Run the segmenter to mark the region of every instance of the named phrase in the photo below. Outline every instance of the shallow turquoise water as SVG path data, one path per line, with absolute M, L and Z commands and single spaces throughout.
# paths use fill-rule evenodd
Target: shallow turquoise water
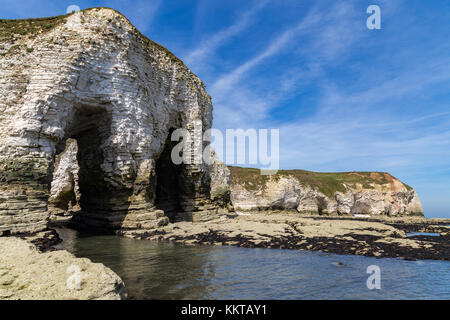
M 67 239 L 61 246 L 78 256 L 90 258 L 93 262 L 101 262 L 111 268 L 124 280 L 131 299 L 450 299 L 450 261 L 408 261 L 384 258 L 380 259 L 357 256 L 335 255 L 306 251 L 267 249 L 251 249 L 232 247 L 187 246 L 129 239 L 112 236 L 101 236 L 79 237 L 65 230 Z M 366 282 L 369 275 L 366 271 L 369 265 L 379 265 L 381 272 L 381 290 L 367 290 Z

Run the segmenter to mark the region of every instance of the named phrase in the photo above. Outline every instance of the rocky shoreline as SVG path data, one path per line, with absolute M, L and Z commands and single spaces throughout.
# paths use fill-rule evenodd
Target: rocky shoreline
M 375 218 L 304 216 L 289 212 L 270 212 L 234 213 L 228 212 L 213 220 L 205 222 L 176 222 L 157 228 L 150 232 L 131 230 L 119 232 L 120 236 L 152 241 L 166 241 L 189 245 L 205 245 L 234 246 L 250 248 L 268 248 L 318 251 L 335 254 L 356 255 L 381 258 L 396 258 L 408 260 L 443 260 L 450 261 L 450 219 L 428 219 L 417 217 L 404 218 L 380 217 Z M 16 300 L 41 299 L 77 299 L 86 300 L 109 299 L 118 300 L 127 298 L 125 285 L 118 275 L 102 264 L 92 262 L 88 259 L 76 257 L 64 250 L 60 250 L 55 244 L 62 241 L 54 229 L 50 229 L 37 234 L 23 234 L 19 237 L 0 237 L 0 299 Z M 73 265 L 83 274 L 79 288 L 69 288 L 67 282 L 71 274 L 68 270 Z M 425 235 L 407 236 L 412 232 L 434 233 L 440 236 L 429 236 Z M 69 220 L 52 223 L 51 227 L 67 226 Z
M 2 237 L 0 241 L 0 300 L 118 300 L 125 299 L 127 295 L 124 283 L 116 273 L 99 263 L 92 263 L 88 258 L 77 258 L 65 250 L 58 250 L 42 253 L 37 247 L 22 239 L 14 237 Z
M 170 241 L 186 244 L 227 245 L 254 248 L 270 248 L 318 251 L 337 254 L 361 255 L 365 256 L 399 258 L 409 260 L 423 259 L 444 260 L 450 261 L 450 219 L 398 218 L 379 218 L 323 217 L 312 216 L 306 217 L 290 214 L 252 213 L 254 214 L 229 215 L 223 216 L 218 220 L 197 223 L 185 222 L 175 223 L 156 229 L 152 232 L 123 232 L 122 235 L 138 239 L 144 239 L 158 241 Z M 428 232 L 439 233 L 441 236 L 406 236 L 412 232 Z

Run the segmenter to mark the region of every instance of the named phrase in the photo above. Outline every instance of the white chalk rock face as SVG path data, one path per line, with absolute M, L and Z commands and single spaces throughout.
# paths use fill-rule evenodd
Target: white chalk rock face
M 204 164 L 172 167 L 170 162 L 170 134 L 174 129 L 183 128 L 193 130 L 195 121 L 201 121 L 203 130 L 210 129 L 212 121 L 212 103 L 203 83 L 178 59 L 166 49 L 141 35 L 125 17 L 114 10 L 97 8 L 77 12 L 66 16 L 37 21 L 18 21 L 0 24 L 0 173 L 0 233 L 9 234 L 35 232 L 46 228 L 48 217 L 47 207 L 52 176 L 56 178 L 52 187 L 52 201 L 71 187 L 79 189 L 79 203 L 83 211 L 79 223 L 120 230 L 145 229 L 179 219 L 193 219 L 215 209 L 208 203 L 211 168 Z M 64 150 L 68 138 L 77 141 L 77 164 L 71 163 L 69 156 L 61 156 L 59 163 L 55 163 L 55 157 Z M 169 204 L 179 202 L 179 207 L 171 208 Z
M 288 171 L 264 179 L 258 176 L 260 170 L 231 167 L 231 200 L 236 210 L 245 211 L 272 210 L 293 210 L 302 214 L 341 215 L 386 215 L 393 216 L 416 215 L 423 216 L 423 210 L 416 191 L 405 185 L 397 179 L 386 173 L 343 173 L 339 174 L 315 173 L 297 170 Z
M 77 158 L 78 150 L 78 146 L 76 140 L 72 139 L 68 139 L 66 143 L 66 148 L 61 154 L 56 156 L 55 161 L 55 167 L 53 175 L 53 179 L 51 185 L 51 195 L 48 202 L 53 206 L 62 210 L 62 211 L 66 211 L 70 209 L 80 201 L 79 180 L 78 174 L 80 169 Z

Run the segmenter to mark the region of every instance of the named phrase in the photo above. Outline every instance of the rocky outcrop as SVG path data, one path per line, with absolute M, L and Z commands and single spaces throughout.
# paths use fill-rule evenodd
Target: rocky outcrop
M 232 178 L 231 187 L 231 200 L 236 210 L 245 211 L 272 210 L 292 210 L 307 215 L 362 215 L 375 216 L 379 215 L 398 216 L 418 215 L 423 217 L 423 210 L 417 194 L 414 190 L 397 179 L 386 173 L 363 173 L 359 172 L 343 173 L 316 173 L 298 170 L 280 171 L 274 176 L 260 176 L 259 170 L 231 167 Z
M 36 247 L 25 241 L 14 237 L 0 238 L 0 300 L 117 300 L 126 298 L 126 292 L 123 281 L 110 269 L 98 263 L 93 263 L 88 259 L 75 257 L 66 251 L 56 251 L 44 253 L 39 252 Z
M 220 161 L 214 151 L 212 153 L 212 163 L 209 167 L 209 175 L 211 179 L 210 185 L 211 191 L 210 189 L 211 200 L 220 205 L 230 210 L 233 210 L 230 201 L 231 192 L 230 188 L 231 182 L 231 176 L 230 171 L 226 165 Z
M 425 219 L 421 217 L 406 217 L 397 218 L 382 216 L 376 218 L 332 217 L 307 217 L 296 214 L 276 213 L 267 211 L 258 213 L 222 216 L 219 221 L 201 222 L 196 224 L 185 222 L 180 222 L 162 227 L 152 233 L 142 234 L 139 238 L 160 241 L 171 241 L 184 244 L 227 245 L 254 248 L 294 249 L 319 251 L 337 254 L 349 254 L 376 257 L 388 257 L 412 260 L 417 259 L 450 260 L 450 234 L 449 219 Z M 409 232 L 436 232 L 439 236 L 408 236 Z
M 54 18 L 0 21 L 0 235 L 38 232 L 46 228 L 49 215 L 47 208 L 53 175 L 56 179 L 51 187 L 54 193 L 50 201 L 54 207 L 64 207 L 77 203 L 83 212 L 75 219 L 79 224 L 124 232 L 157 227 L 172 221 L 211 219 L 215 214 L 215 205 L 210 202 L 210 168 L 205 164 L 172 165 L 168 159 L 172 145 L 170 133 L 177 128 L 184 128 L 192 132 L 196 121 L 201 122 L 203 131 L 210 128 L 212 120 L 212 103 L 203 83 L 179 60 L 169 51 L 140 34 L 124 16 L 112 9 L 94 8 Z M 77 142 L 77 164 L 71 163 L 75 150 L 69 146 L 67 150 L 72 155 L 61 155 L 71 138 Z M 78 165 L 78 177 L 74 172 Z
M 80 200 L 81 196 L 79 188 L 79 179 L 78 174 L 80 169 L 77 161 L 78 147 L 77 143 L 75 139 L 68 139 L 66 143 L 66 148 L 61 154 L 56 156 L 55 161 L 53 177 L 50 193 L 51 195 L 49 199 L 49 212 L 54 215 L 63 215 L 71 211 L 75 207 L 77 206 Z

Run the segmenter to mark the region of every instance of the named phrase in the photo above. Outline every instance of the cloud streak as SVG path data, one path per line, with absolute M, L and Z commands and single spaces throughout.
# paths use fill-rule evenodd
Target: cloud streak
M 239 16 L 237 20 L 233 24 L 226 28 L 219 31 L 206 39 L 207 40 L 202 41 L 200 45 L 185 55 L 183 59 L 190 67 L 198 72 L 204 67 L 204 64 L 207 57 L 212 55 L 214 52 L 228 41 L 242 32 L 250 25 L 260 11 L 267 6 L 270 0 L 264 0 L 262 1 L 257 1 L 257 4 Z
M 224 94 L 237 83 L 242 77 L 245 74 L 265 60 L 279 53 L 299 32 L 312 26 L 319 21 L 319 16 L 314 13 L 309 15 L 298 24 L 286 30 L 272 41 L 265 50 L 236 68 L 231 72 L 219 78 L 213 85 L 211 91 L 217 94 Z
M 422 116 L 418 110 L 399 112 L 403 98 L 410 95 L 419 96 L 436 86 L 450 82 L 450 73 L 448 68 L 433 68 L 438 62 L 430 63 L 409 71 L 383 86 L 377 88 L 369 87 L 358 92 L 351 88 L 352 94 L 337 89 L 325 93 L 319 104 L 319 108 L 314 116 L 304 119 L 299 119 L 282 125 L 280 130 L 282 157 L 282 166 L 290 168 L 302 168 L 318 171 L 388 171 L 412 185 L 430 184 L 437 175 L 450 174 L 450 112 L 444 110 L 449 110 L 450 104 L 440 105 L 435 113 L 431 113 L 427 110 L 421 110 Z
M 436 98 L 448 93 L 445 89 L 450 83 L 450 60 L 438 50 L 424 56 L 410 49 L 407 42 L 403 46 L 396 44 L 398 30 L 383 34 L 367 33 L 362 26 L 365 22 L 365 16 L 360 14 L 358 6 L 339 4 L 329 11 L 311 15 L 277 36 L 260 52 L 229 72 L 219 76 L 210 89 L 215 107 L 215 127 L 224 128 L 232 127 L 254 128 L 280 127 L 281 168 L 300 168 L 318 171 L 388 171 L 413 186 L 426 196 L 422 199 L 426 208 L 433 208 L 428 186 L 436 183 L 440 192 L 450 191 L 449 182 L 435 177 L 446 175 L 450 177 L 450 114 L 450 105 Z M 280 122 L 271 116 L 271 109 L 279 108 L 285 98 L 300 96 L 312 89 L 317 91 L 313 104 L 305 107 L 310 113 L 297 119 L 292 109 L 284 111 L 293 113 L 288 122 Z M 274 63 L 270 60 L 284 54 L 288 45 L 291 56 L 295 51 L 295 58 L 301 63 L 283 65 L 273 72 L 273 90 L 257 87 L 252 79 L 260 74 L 266 65 L 273 69 Z M 329 70 L 342 70 L 341 64 L 353 71 L 351 82 L 342 82 L 343 74 L 337 76 Z M 379 52 L 372 55 L 372 61 L 354 55 L 361 49 L 363 53 L 371 47 Z M 396 17 L 393 11 L 400 9 L 391 6 L 385 17 Z M 399 22 L 396 28 L 403 29 L 404 23 Z M 385 43 L 392 47 L 379 47 Z M 406 38 L 402 41 L 418 41 Z
M 339 57 L 343 52 L 354 44 L 361 36 L 350 27 L 351 23 L 345 23 L 345 27 L 336 27 L 346 16 L 352 13 L 350 8 L 345 4 L 333 5 L 333 9 L 324 14 L 319 6 L 311 8 L 304 18 L 278 35 L 259 53 L 234 69 L 230 72 L 222 75 L 213 83 L 210 90 L 215 106 L 216 118 L 220 119 L 220 123 L 215 123 L 220 127 L 236 126 L 248 127 L 265 126 L 264 122 L 272 108 L 277 107 L 280 101 L 294 94 L 304 85 L 323 74 L 323 61 L 331 61 Z M 276 86 L 277 90 L 260 90 L 242 84 L 243 80 L 249 77 L 253 72 L 257 72 L 259 68 L 265 61 L 283 54 L 288 46 L 293 48 L 297 48 L 298 54 L 304 62 L 299 66 L 281 69 Z M 327 41 L 333 32 L 338 32 L 345 41 L 338 44 Z M 303 40 L 314 33 L 314 38 L 308 42 Z

